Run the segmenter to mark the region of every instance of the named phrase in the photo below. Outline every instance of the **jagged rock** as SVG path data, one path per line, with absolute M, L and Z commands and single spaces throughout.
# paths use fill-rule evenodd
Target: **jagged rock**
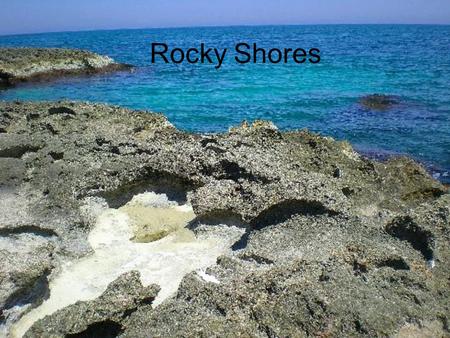
M 19 134 L 8 135 L 4 134 L 0 134 L 0 158 L 20 158 L 28 152 L 35 152 L 42 146 L 38 141 L 34 140 L 27 135 Z
M 59 311 L 54 314 L 39 321 L 26 333 L 25 337 L 59 337 L 76 336 L 81 337 L 85 336 L 98 337 L 116 337 L 122 330 L 122 324 L 125 319 L 140 306 L 151 304 L 159 291 L 158 285 L 151 285 L 147 287 L 143 287 L 140 281 L 138 272 L 132 271 L 121 276 L 109 285 L 104 293 L 94 301 L 78 302 Z
M 379 224 L 368 219 L 350 218 L 339 216 L 298 216 L 279 224 L 251 233 L 244 248 L 234 257 L 223 257 L 207 272 L 219 280 L 220 284 L 208 283 L 193 273 L 185 277 L 175 298 L 153 310 L 142 308 L 132 314 L 126 323 L 122 337 L 140 337 L 147 332 L 157 337 L 208 336 L 213 332 L 217 337 L 240 335 L 256 337 L 321 336 L 403 336 L 411 330 L 425 333 L 430 331 L 429 323 L 433 323 L 432 330 L 436 336 L 448 336 L 449 290 L 447 286 L 449 245 L 449 221 L 450 199 L 448 195 L 439 199 L 430 206 L 421 206 L 412 212 L 419 223 L 424 217 L 428 217 L 427 224 L 436 224 L 435 230 L 441 252 L 441 259 L 432 270 L 416 246 L 395 236 L 390 237 Z M 420 324 L 416 327 L 409 327 L 411 321 Z
M 48 276 L 54 267 L 52 257 L 52 253 L 55 249 L 51 238 L 47 234 L 39 232 L 39 229 L 6 229 L 2 228 L 0 231 L 0 259 L 2 263 L 0 269 L 0 323 L 6 326 L 10 326 L 17 318 L 22 313 L 28 310 L 31 306 L 35 306 L 42 302 L 48 295 Z
M 91 52 L 77 50 L 50 48 L 0 48 L 0 86 L 8 87 L 23 82 L 38 81 L 42 81 L 69 75 L 92 74 L 131 69 L 131 66 L 114 62 L 111 58 L 105 56 L 101 56 Z
M 0 160 L 0 200 L 4 209 L 0 224 L 7 229 L 33 225 L 42 231 L 28 234 L 49 243 L 51 255 L 44 273 L 51 281 L 53 268 L 61 258 L 85 256 L 89 251 L 86 238 L 95 220 L 86 216 L 85 201 L 90 200 L 116 208 L 124 205 L 136 194 L 147 190 L 166 194 L 173 200 L 190 202 L 197 218 L 189 225 L 196 231 L 196 222 L 206 226 L 216 223 L 238 225 L 245 234 L 233 245 L 234 253 L 220 258 L 208 271 L 219 283 L 207 282 L 195 273 L 186 276 L 175 298 L 155 308 L 139 303 L 135 312 L 119 323 L 110 317 L 77 327 L 66 317 L 60 323 L 58 313 L 37 323 L 40 332 L 78 332 L 86 330 L 118 329 L 125 336 L 170 336 L 215 335 L 283 336 L 296 335 L 387 336 L 415 329 L 404 327 L 409 323 L 426 323 L 448 334 L 449 294 L 448 290 L 449 260 L 449 200 L 447 188 L 431 178 L 421 166 L 410 159 L 400 158 L 384 162 L 368 160 L 355 152 L 347 142 L 340 142 L 305 131 L 280 132 L 269 123 L 260 122 L 235 129 L 228 133 L 201 135 L 179 132 L 162 115 L 97 104 L 63 102 L 47 103 L 0 103 L 1 138 L 0 149 L 5 149 Z M 16 261 L 27 260 L 27 250 L 13 252 L 8 247 L 4 253 Z M 20 285 L 0 280 L 5 300 Z M 27 303 L 36 305 L 46 296 L 41 294 Z M 24 146 L 21 150 L 13 147 L 16 141 Z M 98 303 L 89 303 L 94 314 Z M 3 273 L 10 274 L 11 263 Z M 420 240 L 412 240 L 413 234 L 417 234 Z M 31 274 L 34 268 L 23 267 Z

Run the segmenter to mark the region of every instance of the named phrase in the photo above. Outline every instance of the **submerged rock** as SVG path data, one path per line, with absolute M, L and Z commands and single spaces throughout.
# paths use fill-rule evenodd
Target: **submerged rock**
M 204 274 L 193 272 L 185 276 L 175 296 L 155 308 L 140 303 L 119 322 L 107 316 L 88 322 L 73 315 L 74 308 L 70 307 L 38 321 L 29 333 L 30 338 L 46 332 L 81 332 L 104 320 L 125 337 L 156 336 L 207 336 L 213 331 L 215 335 L 270 336 L 320 335 L 343 336 L 391 336 L 419 329 L 410 323 L 423 323 L 436 331 L 448 336 L 450 253 L 449 223 L 450 203 L 448 189 L 432 178 L 418 163 L 406 158 L 397 158 L 383 163 L 366 159 L 355 152 L 347 142 L 340 142 L 305 131 L 281 132 L 269 123 L 245 124 L 224 134 L 190 134 L 176 130 L 162 115 L 97 104 L 57 102 L 53 103 L 0 103 L 1 136 L 0 141 L 0 199 L 5 211 L 0 222 L 5 246 L 0 249 L 12 260 L 1 272 L 0 285 L 3 299 L 13 299 L 15 290 L 21 290 L 21 304 L 36 306 L 47 296 L 25 297 L 35 293 L 28 282 L 24 288 L 19 279 L 4 278 L 32 252 L 31 242 L 23 241 L 24 249 L 13 251 L 14 230 L 22 226 L 30 238 L 41 241 L 49 251 L 47 262 L 40 270 L 24 266 L 24 274 L 45 276 L 50 281 L 57 275 L 59 262 L 91 253 L 87 240 L 96 218 L 86 214 L 83 201 L 90 200 L 110 208 L 120 208 L 142 192 L 164 193 L 172 200 L 191 204 L 196 217 L 187 225 L 199 237 L 205 229 L 221 225 L 238 227 L 244 235 L 231 246 L 233 253 L 221 257 Z M 14 304 L 8 303 L 6 312 L 12 322 L 26 309 L 15 311 Z M 95 301 L 88 304 L 93 314 L 103 308 Z M 105 294 L 101 303 L 115 297 Z M 14 149 L 15 139 L 23 146 Z
M 387 110 L 396 105 L 399 103 L 398 98 L 394 96 L 390 95 L 376 94 L 372 94 L 374 95 L 369 95 L 365 96 L 360 99 L 360 104 L 364 107 L 370 109 L 376 110 L 383 111 Z
M 131 66 L 117 63 L 111 58 L 86 51 L 79 50 L 48 48 L 0 48 L 0 86 L 7 87 L 23 82 L 42 81 L 69 75 L 86 75 L 131 69 Z

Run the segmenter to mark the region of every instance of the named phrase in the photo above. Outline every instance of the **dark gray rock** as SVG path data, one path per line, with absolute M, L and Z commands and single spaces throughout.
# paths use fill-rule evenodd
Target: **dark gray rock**
M 360 104 L 364 107 L 373 110 L 384 111 L 389 109 L 393 107 L 394 106 L 399 104 L 399 101 L 397 97 L 390 95 L 376 94 L 372 94 L 374 95 L 369 95 L 365 96 L 360 99 Z

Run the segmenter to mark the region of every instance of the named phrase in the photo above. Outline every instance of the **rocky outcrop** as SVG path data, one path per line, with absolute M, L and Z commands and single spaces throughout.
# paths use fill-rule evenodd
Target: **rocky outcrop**
M 116 63 L 113 59 L 90 52 L 79 50 L 48 48 L 0 48 L 0 86 L 7 87 L 11 86 L 24 82 L 29 82 L 44 81 L 70 75 L 88 75 L 130 69 L 132 66 Z
M 450 199 L 447 189 L 429 176 L 420 165 L 405 157 L 378 162 L 361 157 L 347 142 L 340 142 L 305 131 L 281 132 L 272 124 L 264 122 L 246 123 L 223 134 L 191 134 L 178 131 L 162 115 L 97 104 L 58 102 L 54 103 L 0 103 L 0 200 L 2 204 L 0 227 L 1 252 L 9 264 L 0 270 L 0 304 L 3 309 L 1 321 L 9 325 L 27 308 L 16 304 L 35 306 L 45 298 L 45 288 L 34 288 L 40 275 L 44 281 L 51 280 L 62 257 L 80 257 L 91 252 L 86 240 L 93 221 L 82 213 L 83 201 L 89 198 L 103 199 L 112 207 L 120 207 L 144 190 L 165 193 L 174 200 L 189 201 L 197 217 L 189 225 L 195 231 L 218 223 L 236 225 L 245 229 L 245 234 L 232 246 L 233 254 L 220 257 L 207 271 L 217 282 L 207 281 L 194 272 L 185 277 L 176 295 L 156 308 L 138 302 L 117 321 L 100 305 L 111 300 L 108 292 L 96 301 L 67 308 L 37 322 L 27 334 L 30 338 L 48 332 L 70 336 L 84 331 L 109 329 L 126 337 L 157 336 L 271 336 L 390 336 L 426 330 L 448 335 L 450 255 Z M 43 256 L 36 267 L 28 257 L 37 251 Z M 24 249 L 18 250 L 11 242 L 21 240 Z M 21 278 L 14 278 L 17 269 L 21 269 Z
M 360 104 L 364 107 L 368 109 L 382 111 L 388 110 L 394 106 L 399 104 L 399 101 L 397 97 L 391 95 L 375 94 L 371 94 L 373 95 L 368 95 L 361 98 L 360 100 Z
M 448 336 L 449 291 L 446 285 L 448 277 L 449 199 L 447 195 L 428 206 L 411 210 L 416 223 L 433 225 L 435 238 L 439 238 L 439 248 L 434 254 L 440 257 L 434 268 L 430 267 L 420 249 L 405 238 L 400 238 L 381 227 L 379 222 L 358 217 L 298 215 L 278 224 L 251 233 L 244 248 L 236 252 L 236 256 L 220 257 L 216 266 L 209 268 L 208 273 L 216 277 L 221 283 L 205 283 L 194 273 L 186 276 L 175 298 L 155 309 L 142 308 L 132 314 L 126 323 L 123 337 L 141 337 L 147 332 L 160 337 L 183 336 L 208 336 L 213 329 L 215 337 L 240 335 L 258 337 L 321 336 L 333 337 L 348 336 L 402 336 L 401 332 L 411 324 L 417 325 L 416 336 L 425 336 L 431 322 L 436 326 L 434 336 Z M 428 218 L 432 223 L 422 223 L 426 214 Z
M 140 306 L 151 306 L 159 290 L 158 285 L 151 285 L 147 287 L 143 287 L 139 279 L 139 273 L 132 271 L 121 276 L 109 285 L 105 292 L 96 300 L 77 303 L 57 312 L 53 315 L 42 320 L 30 330 L 26 333 L 25 337 L 41 337 L 45 336 L 58 337 L 116 337 L 122 330 L 122 322 L 126 318 Z

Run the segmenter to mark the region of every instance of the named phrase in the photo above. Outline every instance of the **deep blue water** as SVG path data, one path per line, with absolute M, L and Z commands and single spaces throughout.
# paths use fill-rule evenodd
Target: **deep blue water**
M 51 83 L 20 87 L 0 92 L 0 100 L 47 100 L 66 99 L 105 102 L 128 107 L 162 112 L 178 127 L 185 130 L 208 132 L 223 131 L 245 119 L 270 119 L 282 129 L 305 128 L 341 139 L 348 139 L 360 151 L 377 154 L 407 154 L 433 168 L 441 180 L 448 181 L 450 168 L 450 26 L 408 26 L 339 25 L 335 26 L 282 26 L 158 29 L 80 32 L 11 36 L 0 36 L 0 46 L 25 46 L 81 48 L 108 55 L 119 61 L 136 65 L 136 72 L 66 79 Z M 230 56 L 219 71 L 211 65 L 197 65 L 151 64 L 150 44 L 159 41 L 181 48 L 197 47 L 202 42 L 211 47 L 233 49 L 237 42 L 257 43 L 261 47 L 320 48 L 322 60 L 319 65 L 290 63 L 286 65 L 253 64 L 239 65 Z M 389 110 L 381 112 L 364 109 L 357 103 L 361 96 L 377 93 L 398 96 L 400 104 Z

